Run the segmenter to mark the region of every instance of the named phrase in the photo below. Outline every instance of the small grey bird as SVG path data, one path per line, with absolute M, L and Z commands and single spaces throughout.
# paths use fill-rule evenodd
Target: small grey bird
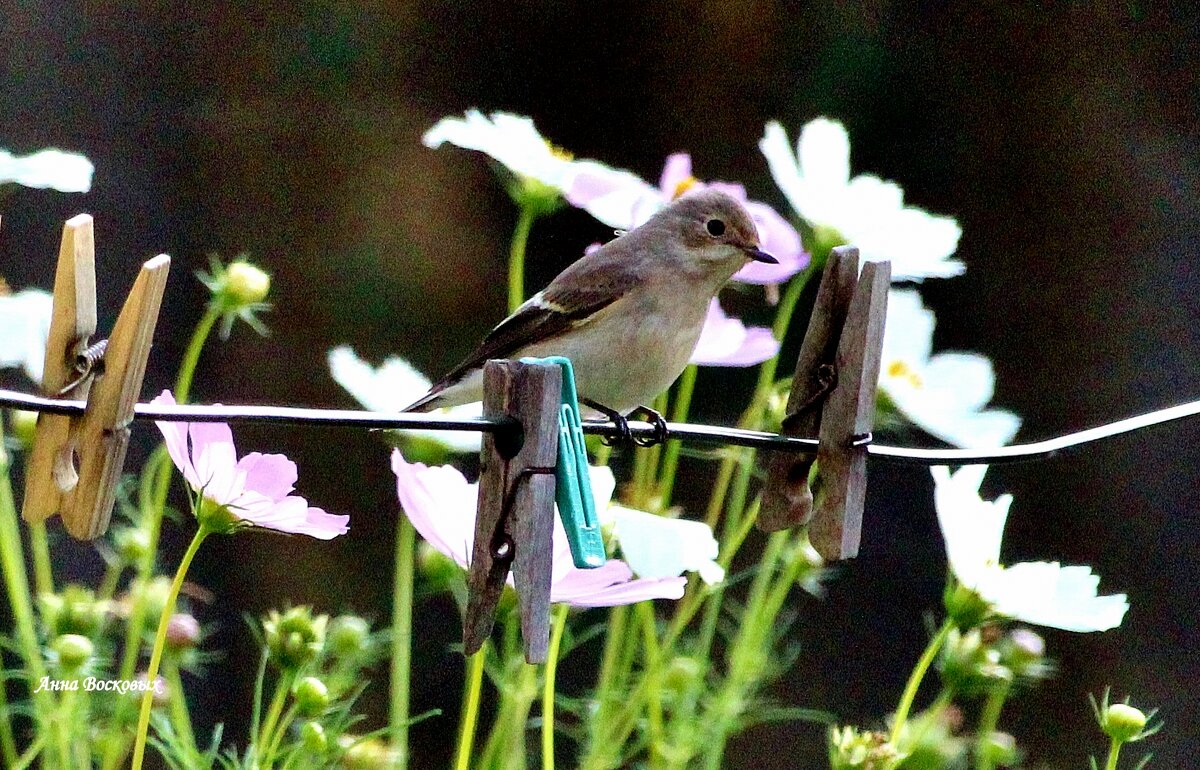
M 774 264 L 778 260 L 759 249 L 757 229 L 746 210 L 731 196 L 715 190 L 702 190 L 682 196 L 641 225 L 579 259 L 491 331 L 476 350 L 404 411 L 419 412 L 482 400 L 482 365 L 489 359 L 563 355 L 572 361 L 580 400 L 613 418 L 649 403 L 683 372 L 698 341 L 710 300 L 749 259 Z

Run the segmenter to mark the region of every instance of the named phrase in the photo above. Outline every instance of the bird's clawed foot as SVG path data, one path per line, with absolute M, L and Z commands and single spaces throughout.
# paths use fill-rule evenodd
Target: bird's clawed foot
M 659 412 L 644 406 L 639 406 L 631 412 L 630 416 L 640 416 L 653 425 L 654 431 L 651 436 L 634 437 L 628 423 L 628 419 L 617 411 L 586 398 L 580 400 L 585 405 L 603 414 L 616 428 L 618 436 L 612 437 L 604 436 L 601 442 L 609 446 L 625 445 L 634 444 L 638 446 L 647 447 L 665 442 L 668 434 L 667 422 Z

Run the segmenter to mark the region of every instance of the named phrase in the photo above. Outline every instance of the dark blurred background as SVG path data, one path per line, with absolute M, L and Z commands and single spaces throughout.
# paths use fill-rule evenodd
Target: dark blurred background
M 96 164 L 94 188 L 84 196 L 22 189 L 3 200 L 0 271 L 14 287 L 51 285 L 61 221 L 83 210 L 96 216 L 101 326 L 109 327 L 141 260 L 163 251 L 175 259 L 144 395 L 166 388 L 207 295 L 192 275 L 211 253 L 248 252 L 275 277 L 269 339 L 239 327 L 229 343 L 209 346 L 193 389 L 198 402 L 352 405 L 326 372 L 325 352 L 343 342 L 375 361 L 396 352 L 433 375 L 454 364 L 504 312 L 504 256 L 516 212 L 480 155 L 456 149 L 427 150 L 418 139 L 436 119 L 473 107 L 532 115 L 545 136 L 576 153 L 656 177 L 668 152 L 691 151 L 699 177 L 745 181 L 753 195 L 786 209 L 755 146 L 767 119 L 781 119 L 791 135 L 819 114 L 843 120 L 852 134 L 852 167 L 900 182 L 910 203 L 959 218 L 965 277 L 925 283 L 921 293 L 938 315 L 936 346 L 983 352 L 996 362 L 998 405 L 1024 416 L 1020 440 L 1041 438 L 1200 397 L 1197 63 L 1200 13 L 1185 4 L 1053 2 L 1037 3 L 533 2 L 229 2 L 224 4 L 0 1 L 0 147 L 25 153 L 48 145 L 83 152 Z M 1076 769 L 1103 746 L 1084 696 L 1107 685 L 1161 711 L 1168 728 L 1149 742 L 1159 767 L 1193 766 L 1200 725 L 1200 670 L 1197 427 L 1182 423 L 1127 437 L 1048 462 L 992 469 L 984 493 L 1015 493 L 1005 557 L 1094 564 L 1106 592 L 1127 591 L 1133 606 L 1122 628 L 1105 634 L 1045 633 L 1060 675 L 1012 704 L 1001 723 L 1031 749 L 1031 764 Z M 242 740 L 251 692 L 252 650 L 241 616 L 292 602 L 388 619 L 392 538 L 398 507 L 383 445 L 366 432 L 239 428 L 240 446 L 286 452 L 300 464 L 303 492 L 329 510 L 352 513 L 352 533 L 332 543 L 265 537 L 223 538 L 206 547 L 191 575 L 218 597 L 201 615 L 217 627 L 216 644 L 229 650 L 198 695 L 207 722 L 230 721 L 226 736 Z M 925 640 L 921 613 L 939 608 L 944 562 L 925 471 L 873 464 L 863 549 L 821 602 L 799 595 L 801 662 L 772 692 L 788 704 L 831 709 L 850 721 L 873 723 L 891 708 Z M 446 709 L 414 730 L 414 766 L 440 766 L 448 759 L 462 678 L 453 605 L 435 599 L 418 606 L 414 710 Z M 729 744 L 730 768 L 818 766 L 824 750 L 816 725 L 756 727 Z M 541 285 L 606 231 L 582 212 L 567 210 L 536 226 L 530 245 L 530 285 Z M 697 417 L 729 424 L 744 404 L 724 394 L 750 384 L 739 371 L 703 371 Z M 78 548 L 59 574 L 87 577 L 97 561 Z M 385 713 L 383 669 L 368 701 L 375 727 Z M 707 464 L 685 464 L 698 498 L 707 492 Z M 155 435 L 143 425 L 128 466 L 137 467 Z M 175 565 L 187 533 L 167 533 L 165 563 Z

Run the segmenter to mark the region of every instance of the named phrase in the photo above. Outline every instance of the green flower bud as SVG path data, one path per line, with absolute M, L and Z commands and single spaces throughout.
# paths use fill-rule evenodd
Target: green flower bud
M 125 564 L 138 564 L 146 557 L 150 547 L 150 539 L 149 534 L 140 528 L 132 527 L 122 527 L 114 531 L 112 536 L 114 548 Z
M 237 260 L 228 265 L 226 272 L 226 291 L 231 301 L 239 306 L 243 306 L 263 302 L 269 293 L 270 285 L 270 275 L 245 260 Z
M 979 751 L 990 760 L 988 765 L 992 767 L 1005 767 L 1017 765 L 1019 755 L 1015 739 L 1011 734 L 993 730 L 979 745 Z
M 1104 711 L 1101 724 L 1105 733 L 1114 740 L 1123 743 L 1138 739 L 1147 725 L 1148 718 L 1144 712 L 1127 703 L 1117 703 L 1111 705 Z
M 964 633 L 956 628 L 951 630 L 941 652 L 940 665 L 941 674 L 945 684 L 963 695 L 977 695 L 989 691 L 999 683 L 1011 682 L 1014 674 L 1000 663 L 999 653 L 984 642 L 984 635 L 980 629 L 976 628 Z
M 954 734 L 962 728 L 963 716 L 961 710 L 950 704 L 933 713 L 926 712 L 913 717 L 906 725 L 900 741 L 906 754 L 903 765 L 904 770 L 943 770 L 947 768 L 966 767 L 965 759 L 968 749 L 968 741 Z
M 161 617 L 166 607 L 171 590 L 171 579 L 164 576 L 158 576 L 149 581 L 141 593 L 141 599 L 145 605 L 147 617 Z
M 264 301 L 270 290 L 270 276 L 247 260 L 243 254 L 226 266 L 215 256 L 210 257 L 211 273 L 198 272 L 197 276 L 212 294 L 211 307 L 222 315 L 219 332 L 222 339 L 228 339 L 233 323 L 238 319 L 243 320 L 260 334 L 266 335 L 268 331 L 256 314 L 270 308 Z
M 882 733 L 862 731 L 850 726 L 840 728 L 833 726 L 829 733 L 829 753 L 831 770 L 893 770 L 905 757 L 888 741 L 888 737 Z
M 822 223 L 811 227 L 811 237 L 804 240 L 815 263 L 820 265 L 824 264 L 833 248 L 849 243 L 844 235 L 834 227 Z
M 377 739 L 360 740 L 358 736 L 342 735 L 338 742 L 346 749 L 341 759 L 342 766 L 348 770 L 392 770 L 396 763 L 396 753 L 390 749 L 384 741 Z
M 97 601 L 93 591 L 82 586 L 72 584 L 65 587 L 60 594 L 43 595 L 38 598 L 42 619 L 48 635 L 52 637 L 64 634 L 78 634 L 89 638 L 96 636 L 104 624 L 108 610 L 108 602 Z
M 232 534 L 240 527 L 245 526 L 244 522 L 226 506 L 218 503 L 206 497 L 201 497 L 195 512 L 196 518 L 199 523 L 211 532 L 218 534 Z
M 302 679 L 295 687 L 293 691 L 297 706 L 301 714 L 306 717 L 316 717 L 325 711 L 329 704 L 330 700 L 328 689 L 322 681 L 315 677 L 310 676 Z
M 438 551 L 426 541 L 420 540 L 417 546 L 417 565 L 423 575 L 435 585 L 443 588 L 462 575 L 462 569 L 449 557 Z
M 156 676 L 152 685 L 147 685 L 148 679 L 145 671 L 138 673 L 137 680 L 139 686 L 128 691 L 126 696 L 136 703 L 140 703 L 147 688 L 152 690 L 152 708 L 162 708 L 170 704 L 171 692 L 163 676 Z
M 265 640 L 270 660 L 280 668 L 286 670 L 296 669 L 312 661 L 322 649 L 328 616 L 324 615 L 313 616 L 311 607 L 294 607 L 281 614 L 272 610 L 263 624 Z
M 36 431 L 38 412 L 23 410 L 12 410 L 10 414 L 11 426 L 11 434 L 21 448 L 26 449 L 32 447 Z
M 322 754 L 328 749 L 328 739 L 323 726 L 317 722 L 313 721 L 308 721 L 303 724 L 300 732 L 302 745 L 306 751 L 317 754 Z
M 67 633 L 55 638 L 49 647 L 57 659 L 60 671 L 64 674 L 70 675 L 78 673 L 91 659 L 94 653 L 94 645 L 88 637 L 76 634 Z
M 343 615 L 336 618 L 330 623 L 326 639 L 326 650 L 333 656 L 340 659 L 357 657 L 368 652 L 371 645 L 369 625 L 365 619 L 352 615 Z
M 963 585 L 955 579 L 948 584 L 943 596 L 944 604 L 948 614 L 960 629 L 968 629 L 980 626 L 992 613 L 992 606 L 974 590 Z
M 1016 677 L 1027 680 L 1037 680 L 1046 678 L 1053 670 L 1053 664 L 1045 659 L 1045 643 L 1041 636 L 1027 628 L 1018 628 L 1013 630 L 999 641 L 997 648 L 1000 654 L 1000 663 L 1010 669 Z
M 175 613 L 169 618 L 166 633 L 166 644 L 172 649 L 178 651 L 194 648 L 198 643 L 201 637 L 201 628 L 197 619 L 192 615 L 185 613 Z
M 562 207 L 564 200 L 560 190 L 535 178 L 515 175 L 508 187 L 510 195 L 519 207 L 531 210 L 535 217 L 547 216 Z
M 704 661 L 695 657 L 687 656 L 676 656 L 671 659 L 666 669 L 662 682 L 663 688 L 677 692 L 683 692 L 693 684 L 705 676 L 707 667 Z

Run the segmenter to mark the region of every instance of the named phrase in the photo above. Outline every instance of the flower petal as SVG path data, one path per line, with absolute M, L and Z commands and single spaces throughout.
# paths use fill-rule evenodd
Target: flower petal
M 767 162 L 770 173 L 777 186 L 796 212 L 804 216 L 802 205 L 806 200 L 805 183 L 800 171 L 797 159 L 788 140 L 786 133 L 780 123 L 772 121 L 766 124 L 764 136 L 759 143 L 759 148 Z
M 417 531 L 438 551 L 451 558 L 463 568 L 467 567 L 473 545 L 475 519 L 477 507 L 477 486 L 468 483 L 460 471 L 448 465 L 430 467 L 420 463 L 408 463 L 398 449 L 392 452 L 392 469 L 397 478 L 397 492 L 402 508 Z
M 612 168 L 595 161 L 578 161 L 573 164 L 571 180 L 563 196 L 573 205 L 586 210 L 594 217 L 608 226 L 620 229 L 632 229 L 644 223 L 666 203 L 658 190 L 631 172 Z
M 245 489 L 262 495 L 273 502 L 281 500 L 294 490 L 294 486 L 298 478 L 297 465 L 283 454 L 264 454 L 255 452 L 246 455 L 238 461 L 237 468 L 245 473 Z
M 348 516 L 328 514 L 320 508 L 309 507 L 306 499 L 298 496 L 290 496 L 279 501 L 265 510 L 258 509 L 257 505 L 243 510 L 230 509 L 239 517 L 256 526 L 267 528 L 286 533 L 301 534 L 324 540 L 331 539 L 348 531 Z
M 952 475 L 947 467 L 937 466 L 930 468 L 935 482 L 935 507 L 951 568 L 960 581 L 972 588 L 977 588 L 985 569 L 998 566 L 1004 527 L 1012 500 L 1011 495 L 1003 495 L 993 501 L 984 501 L 978 492 L 989 466 L 984 465 L 965 466 Z
M 52 294 L 40 289 L 26 289 L 14 294 L 0 296 L 0 367 L 22 367 L 32 381 L 41 384 L 53 302 Z
M 847 186 L 850 179 L 850 145 L 848 133 L 842 123 L 820 116 L 806 124 L 801 132 L 797 149 L 797 157 L 800 169 L 806 183 L 820 189 L 835 189 Z
M 692 172 L 692 161 L 689 153 L 676 153 L 669 156 L 666 161 L 660 179 L 659 190 L 661 197 L 664 201 L 670 201 L 677 197 L 683 192 L 680 188 L 690 182 L 695 182 Z
M 718 544 L 709 526 L 701 522 L 669 518 L 615 505 L 608 510 L 615 523 L 615 534 L 623 554 L 637 576 L 648 578 L 679 577 L 684 571 L 698 571 L 706 582 L 723 580 L 724 571 L 715 561 L 718 554 Z
M 760 284 L 784 283 L 810 263 L 810 255 L 804 251 L 799 234 L 791 224 L 767 204 L 756 201 L 743 201 L 746 208 L 758 230 L 761 248 L 777 258 L 778 265 L 754 261 L 748 262 L 732 278 L 743 283 Z
M 753 366 L 778 354 L 779 344 L 769 329 L 758 327 L 747 329 L 740 320 L 728 318 L 720 307 L 718 300 L 714 298 L 710 303 L 702 331 L 690 360 L 693 364 L 715 366 Z
M 9 152 L 0 150 L 0 184 L 12 182 L 31 188 L 50 188 L 63 192 L 87 192 L 90 188 L 95 166 L 83 155 L 52 149 L 47 149 L 25 156 L 16 156 Z
M 189 423 L 166 421 L 155 421 L 156 425 L 162 433 L 168 453 L 176 467 L 180 470 L 190 487 L 196 489 L 201 486 L 198 476 L 192 462 L 187 439 L 189 427 Z M 176 401 L 171 391 L 165 390 L 151 401 L 150 405 L 175 405 Z
M 1125 594 L 1098 596 L 1099 578 L 1086 566 L 1063 566 L 1055 562 L 1025 562 L 1003 569 L 988 589 L 996 598 L 980 593 L 994 603 L 996 611 L 1004 616 L 1039 625 L 1077 632 L 1105 631 L 1119 626 L 1130 605 Z
M 579 607 L 619 606 L 659 598 L 678 599 L 682 597 L 687 579 L 680 577 L 657 579 L 633 579 L 629 566 L 619 560 L 609 560 L 601 567 L 590 570 L 573 569 L 552 586 L 551 601 L 555 603 L 566 603 Z
M 561 190 L 568 181 L 571 161 L 554 153 L 551 147 L 537 130 L 530 118 L 497 111 L 487 118 L 477 110 L 468 110 L 463 119 L 446 117 L 425 132 L 422 141 L 427 147 L 436 148 L 447 142 L 463 148 L 484 152 L 515 173 L 536 179 Z
M 357 356 L 350 346 L 340 346 L 330 350 L 327 358 L 332 377 L 368 410 L 390 412 L 401 411 L 426 393 L 432 382 L 401 357 L 390 357 L 377 369 Z M 457 452 L 478 452 L 482 434 L 467 431 L 406 430 L 405 435 L 423 436 Z M 434 410 L 433 414 L 455 417 L 477 417 L 482 415 L 482 403 L 471 403 L 445 409 Z

